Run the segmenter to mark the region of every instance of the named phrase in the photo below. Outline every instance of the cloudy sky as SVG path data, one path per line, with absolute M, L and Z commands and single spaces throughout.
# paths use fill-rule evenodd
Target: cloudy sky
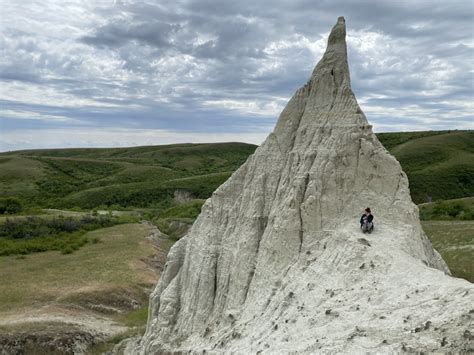
M 0 151 L 29 148 L 95 146 L 128 146 L 181 142 L 244 141 L 259 144 L 272 129 L 281 110 L 297 88 L 304 84 L 325 49 L 328 32 L 339 16 L 345 15 L 352 85 L 359 102 L 376 132 L 434 129 L 474 129 L 473 91 L 474 3 L 470 0 L 369 0 L 365 1 L 335 0 L 231 0 L 138 1 L 120 0 L 46 0 L 36 1 L 0 0 Z

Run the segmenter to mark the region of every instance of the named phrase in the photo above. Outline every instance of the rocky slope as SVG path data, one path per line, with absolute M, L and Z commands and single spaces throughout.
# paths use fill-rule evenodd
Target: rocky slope
M 341 16 L 331 32 L 326 52 L 306 84 L 296 92 L 283 111 L 273 132 L 248 160 L 207 201 L 188 235 L 175 244 L 168 256 L 167 264 L 158 285 L 152 294 L 147 331 L 143 338 L 127 346 L 126 352 L 148 354 L 157 352 L 202 351 L 249 353 L 261 352 L 376 351 L 459 351 L 472 349 L 472 318 L 474 314 L 474 286 L 467 281 L 450 277 L 446 265 L 424 234 L 419 221 L 417 207 L 411 202 L 407 178 L 396 159 L 385 150 L 373 133 L 351 90 L 345 38 L 345 20 Z M 357 221 L 367 205 L 375 213 L 375 233 L 363 236 Z

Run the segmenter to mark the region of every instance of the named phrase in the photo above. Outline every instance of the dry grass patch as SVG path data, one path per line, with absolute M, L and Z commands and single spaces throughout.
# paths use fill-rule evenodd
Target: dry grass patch
M 64 303 L 65 305 L 73 303 L 80 305 L 81 300 L 90 304 L 95 297 L 102 305 L 108 297 L 102 297 L 101 292 L 108 294 L 117 290 L 127 296 L 133 294 L 139 303 L 146 299 L 143 288 L 152 286 L 159 276 L 140 260 L 144 260 L 154 254 L 155 250 L 151 242 L 146 242 L 144 238 L 150 234 L 150 226 L 142 224 L 123 224 L 86 233 L 91 240 L 97 237 L 98 243 L 89 243 L 80 249 L 71 254 L 63 254 L 53 251 L 28 255 L 21 258 L 13 256 L 0 257 L 0 314 L 13 313 L 26 308 L 34 308 L 50 304 Z M 115 299 L 113 303 L 119 302 Z
M 463 278 L 474 283 L 474 221 L 422 221 L 423 229 L 432 242 L 435 249 L 440 253 L 452 272 L 453 276 Z

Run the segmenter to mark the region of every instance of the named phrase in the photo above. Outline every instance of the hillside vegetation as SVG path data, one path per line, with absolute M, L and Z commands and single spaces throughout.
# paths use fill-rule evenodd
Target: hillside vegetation
M 419 203 L 474 196 L 474 131 L 444 131 L 439 132 L 419 132 L 387 133 L 378 135 L 380 140 L 400 162 L 409 179 L 412 197 L 415 203 Z
M 0 154 L 0 198 L 14 197 L 20 201 L 24 209 L 39 208 L 70 208 L 82 209 L 107 208 L 154 208 L 162 210 L 175 206 L 174 197 L 177 190 L 188 191 L 192 198 L 205 199 L 237 169 L 257 147 L 241 143 L 218 143 L 214 144 L 184 144 L 123 148 L 26 150 Z M 424 132 L 403 132 L 378 134 L 379 139 L 397 158 L 409 177 L 412 196 L 416 203 L 455 198 L 474 196 L 474 131 L 428 131 Z
M 468 197 L 464 198 L 447 200 L 441 200 L 430 203 L 426 203 L 419 205 L 420 217 L 421 220 L 474 220 L 474 197 Z
M 99 149 L 61 149 L 20 151 L 0 154 L 0 198 L 14 197 L 20 201 L 24 209 L 39 208 L 74 208 L 81 209 L 106 208 L 134 208 L 141 207 L 165 209 L 173 206 L 176 190 L 188 191 L 193 198 L 206 198 L 236 170 L 256 148 L 256 146 L 242 143 L 219 143 L 217 144 L 186 144 L 125 148 Z
M 60 251 L 64 254 L 69 254 L 90 242 L 97 243 L 98 239 L 91 240 L 84 236 L 88 231 L 104 228 L 123 223 L 138 222 L 138 217 L 97 216 L 85 215 L 81 218 L 48 216 L 47 217 L 29 216 L 23 218 L 8 218 L 0 224 L 0 256 L 11 255 L 24 255 L 36 252 L 44 252 L 50 250 L 55 250 Z

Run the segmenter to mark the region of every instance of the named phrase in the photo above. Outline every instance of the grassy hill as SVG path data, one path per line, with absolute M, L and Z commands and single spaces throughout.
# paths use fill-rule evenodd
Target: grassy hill
M 415 203 L 419 203 L 474 196 L 474 131 L 440 131 L 436 132 L 418 132 L 386 133 L 378 135 L 379 139 L 400 162 L 409 179 L 412 197 Z
M 218 143 L 214 144 L 183 144 L 124 148 L 24 150 L 0 154 L 0 197 L 16 197 L 26 208 L 75 208 L 82 209 L 105 208 L 153 208 L 161 210 L 174 206 L 174 194 L 178 191 L 187 191 L 192 198 L 205 199 L 237 169 L 257 147 L 241 143 Z M 428 202 L 432 200 L 449 199 L 474 196 L 474 131 L 428 131 L 424 132 L 402 132 L 377 134 L 380 140 L 397 158 L 409 177 L 412 196 L 416 203 Z
M 71 149 L 27 150 L 0 154 L 0 196 L 18 198 L 26 208 L 70 208 L 89 209 L 112 206 L 116 208 L 144 207 L 165 209 L 172 206 L 175 190 L 186 190 L 195 198 L 206 198 L 236 170 L 256 148 L 256 146 L 242 143 L 219 143 L 217 144 L 186 144 L 125 148 L 99 149 Z

